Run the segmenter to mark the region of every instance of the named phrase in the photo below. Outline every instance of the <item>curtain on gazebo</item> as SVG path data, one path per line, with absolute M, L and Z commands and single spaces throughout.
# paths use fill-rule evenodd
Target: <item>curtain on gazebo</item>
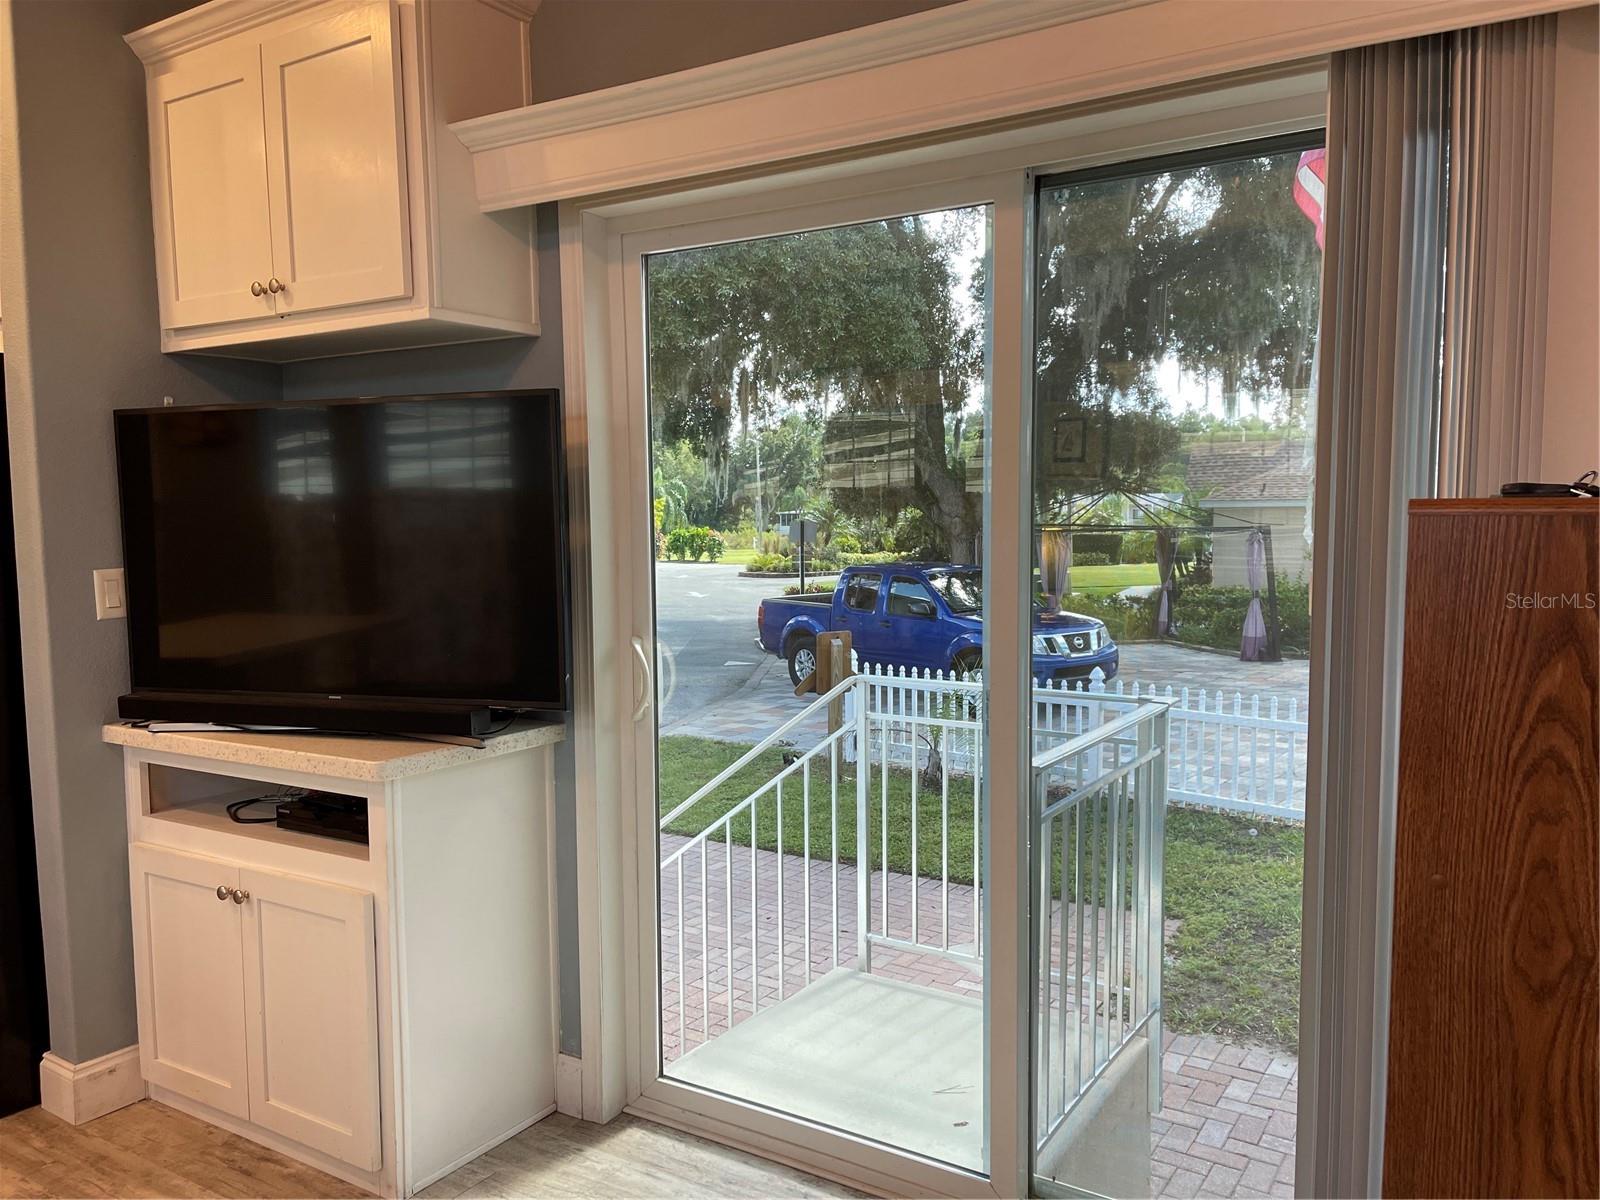
M 1157 636 L 1166 636 L 1171 633 L 1172 623 L 1171 597 L 1172 593 L 1172 578 L 1175 556 L 1175 539 L 1170 531 L 1162 529 L 1155 532 L 1155 548 L 1160 585 L 1155 631 Z
M 1247 583 L 1253 593 L 1244 619 L 1240 657 L 1241 661 L 1260 661 L 1267 642 L 1267 629 L 1263 614 L 1260 594 L 1267 583 L 1264 538 L 1258 528 L 1248 534 L 1246 546 L 1246 565 Z
M 1064 608 L 1071 590 L 1070 575 L 1072 540 L 1070 532 L 1062 529 L 1047 529 L 1040 532 L 1039 556 L 1041 580 L 1046 611 L 1057 612 Z

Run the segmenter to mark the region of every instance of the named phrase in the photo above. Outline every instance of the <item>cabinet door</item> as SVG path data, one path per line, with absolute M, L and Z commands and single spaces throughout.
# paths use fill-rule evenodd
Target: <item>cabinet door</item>
M 264 288 L 273 271 L 259 53 L 257 45 L 224 43 L 176 60 L 152 80 L 149 91 L 155 236 L 163 327 L 182 328 L 273 315 L 276 299 Z
M 250 1095 L 249 1115 L 252 1122 L 367 1171 L 380 1167 L 377 1021 L 373 901 L 370 894 L 279 873 L 241 867 L 241 886 L 248 895 L 243 905 L 245 1016 Z
M 277 298 L 279 312 L 295 312 L 390 299 L 410 294 L 410 255 L 396 7 L 391 0 L 332 5 L 333 14 L 262 43 L 267 160 L 272 202 L 273 274 L 284 288 Z
M 242 1118 L 248 1114 L 240 908 L 229 894 L 239 883 L 237 867 L 218 860 L 135 843 L 130 857 L 141 1068 L 146 1081 Z

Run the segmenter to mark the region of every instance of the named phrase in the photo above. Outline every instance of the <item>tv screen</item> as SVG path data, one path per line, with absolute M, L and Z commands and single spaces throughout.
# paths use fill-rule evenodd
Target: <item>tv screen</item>
M 122 504 L 131 676 L 134 692 L 244 693 L 334 702 L 411 700 L 510 709 L 563 709 L 567 702 L 563 457 L 558 393 L 544 391 L 118 411 L 115 416 Z

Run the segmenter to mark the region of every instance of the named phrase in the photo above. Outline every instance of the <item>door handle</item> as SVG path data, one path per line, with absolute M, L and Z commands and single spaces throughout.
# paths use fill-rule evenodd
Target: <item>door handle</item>
M 637 702 L 631 718 L 635 722 L 641 720 L 650 706 L 652 679 L 651 667 L 642 640 L 636 636 L 631 639 L 634 653 L 637 659 L 640 675 L 640 687 L 636 690 Z

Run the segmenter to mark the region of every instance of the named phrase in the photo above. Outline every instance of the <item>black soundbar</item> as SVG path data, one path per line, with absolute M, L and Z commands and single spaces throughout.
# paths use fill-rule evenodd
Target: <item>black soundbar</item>
M 329 732 L 481 738 L 495 731 L 512 714 L 488 707 L 413 700 L 343 699 L 318 700 L 312 697 L 139 690 L 119 697 L 118 715 L 125 720 L 203 722 L 228 726 L 301 726 Z

